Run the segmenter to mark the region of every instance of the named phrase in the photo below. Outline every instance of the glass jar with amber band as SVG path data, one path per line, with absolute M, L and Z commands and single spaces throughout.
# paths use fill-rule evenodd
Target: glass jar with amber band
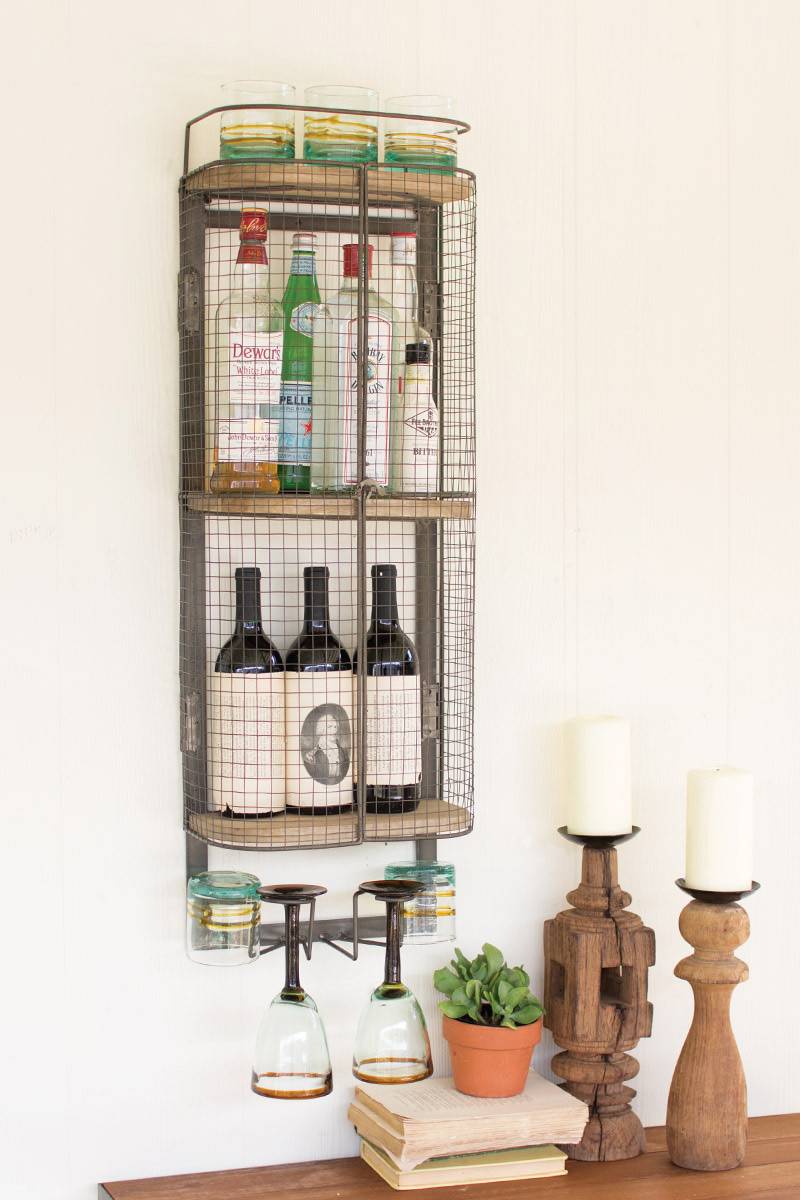
M 260 953 L 259 930 L 261 914 L 261 903 L 258 893 L 260 880 L 252 874 L 232 871 L 205 871 L 189 878 L 187 886 L 187 911 L 186 942 L 187 954 L 192 961 L 205 965 L 234 966 L 254 961 Z
M 455 940 L 456 894 L 455 868 L 452 863 L 433 861 L 413 861 L 388 864 L 385 868 L 386 880 L 411 879 L 422 881 L 425 889 L 405 900 L 402 911 L 402 929 L 404 942 L 408 944 L 428 944 Z

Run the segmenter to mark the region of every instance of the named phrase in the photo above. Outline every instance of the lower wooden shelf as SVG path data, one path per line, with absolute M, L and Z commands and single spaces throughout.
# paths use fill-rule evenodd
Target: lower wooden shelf
M 721 1173 L 681 1170 L 667 1158 L 663 1128 L 647 1129 L 647 1152 L 634 1159 L 602 1163 L 568 1162 L 566 1177 L 528 1181 L 489 1183 L 450 1189 L 424 1189 L 408 1193 L 419 1200 L 464 1196 L 473 1200 L 572 1200 L 668 1200 L 795 1200 L 800 1193 L 800 1114 L 751 1119 L 747 1154 L 742 1168 Z M 100 1184 L 99 1200 L 240 1200 L 289 1200 L 302 1197 L 317 1200 L 384 1200 L 396 1194 L 358 1158 L 340 1159 Z
M 217 494 L 206 492 L 190 492 L 185 499 L 189 510 L 208 514 L 276 517 L 345 519 L 356 519 L 358 506 L 353 495 L 257 495 Z M 369 498 L 366 509 L 368 519 L 395 520 L 449 519 L 470 519 L 473 514 L 473 501 L 469 496 L 435 497 L 406 495 Z
M 357 844 L 360 840 L 355 812 L 327 816 L 285 813 L 263 818 L 236 818 L 209 812 L 189 815 L 188 830 L 208 843 L 223 846 L 253 849 L 286 849 Z M 392 815 L 365 815 L 363 841 L 402 841 L 422 838 L 455 836 L 468 832 L 472 824 L 470 810 L 439 799 L 423 799 L 415 812 Z

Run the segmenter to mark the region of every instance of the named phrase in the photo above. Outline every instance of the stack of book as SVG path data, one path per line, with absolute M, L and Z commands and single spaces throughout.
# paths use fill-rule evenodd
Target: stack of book
M 452 1078 L 429 1079 L 418 1083 L 391 1086 L 359 1083 L 348 1114 L 361 1138 L 361 1158 L 397 1190 L 564 1175 L 566 1155 L 554 1146 L 580 1142 L 588 1116 L 587 1105 L 532 1072 L 521 1095 L 502 1099 L 485 1099 L 465 1095 L 455 1090 Z

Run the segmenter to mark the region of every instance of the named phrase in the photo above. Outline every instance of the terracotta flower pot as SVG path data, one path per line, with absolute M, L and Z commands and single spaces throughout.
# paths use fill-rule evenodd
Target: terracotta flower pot
M 505 1097 L 519 1094 L 524 1088 L 534 1048 L 541 1038 L 542 1020 L 514 1029 L 476 1025 L 444 1016 L 443 1021 L 443 1033 L 450 1047 L 453 1076 L 456 1089 L 465 1094 L 483 1097 Z

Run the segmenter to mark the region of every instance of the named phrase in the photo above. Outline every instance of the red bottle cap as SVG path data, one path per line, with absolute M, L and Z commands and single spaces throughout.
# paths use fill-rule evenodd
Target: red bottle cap
M 352 278 L 358 276 L 359 263 L 359 246 L 356 242 L 352 244 L 347 244 L 343 246 L 343 274 L 345 278 Z M 367 265 L 368 263 L 368 277 L 372 278 L 373 247 L 371 244 L 367 246 L 368 252 Z
M 249 240 L 266 242 L 268 225 L 267 212 L 262 209 L 242 209 L 239 235 L 241 240 Z

